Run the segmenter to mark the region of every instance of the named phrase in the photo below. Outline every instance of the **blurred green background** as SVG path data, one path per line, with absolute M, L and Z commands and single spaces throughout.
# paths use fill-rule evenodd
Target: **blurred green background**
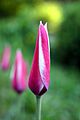
M 12 67 L 12 64 L 14 60 L 16 49 L 19 48 L 22 50 L 24 58 L 25 58 L 29 65 L 28 66 L 28 71 L 30 71 L 33 55 L 35 44 L 37 33 L 39 22 L 41 20 L 42 20 L 44 24 L 47 20 L 48 24 L 49 35 L 51 47 L 51 69 L 50 86 L 48 92 L 43 96 L 42 105 L 42 120 L 80 120 L 80 0 L 61 0 L 63 1 L 57 0 L 0 0 L 0 61 L 1 59 L 2 52 L 6 44 L 10 44 L 11 48 L 11 65 Z M 8 71 L 2 71 L 0 68 L 0 120 L 35 120 L 36 102 L 35 97 L 28 88 L 21 96 L 19 96 L 13 91 L 11 87 L 10 74 L 11 67 L 10 68 Z

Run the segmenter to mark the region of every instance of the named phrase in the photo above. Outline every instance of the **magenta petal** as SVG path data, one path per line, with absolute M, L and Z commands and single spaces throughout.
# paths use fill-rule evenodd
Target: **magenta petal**
M 21 51 L 19 49 L 16 53 L 16 56 L 12 71 L 11 75 L 12 85 L 13 89 L 18 93 L 21 93 L 26 89 L 27 85 L 26 81 L 27 71 L 26 63 L 23 58 L 22 55 Z
M 47 28 L 47 26 L 44 26 L 41 22 L 39 28 L 38 32 L 38 36 L 36 41 L 36 45 L 34 54 L 32 66 L 29 79 L 29 86 L 31 90 L 32 90 L 35 95 L 41 95 L 45 93 L 48 89 L 50 81 L 50 53 L 49 40 Z
M 1 63 L 1 67 L 3 70 L 7 70 L 9 68 L 10 64 L 10 59 L 11 51 L 10 47 L 5 47 L 5 48 L 3 52 L 2 60 Z

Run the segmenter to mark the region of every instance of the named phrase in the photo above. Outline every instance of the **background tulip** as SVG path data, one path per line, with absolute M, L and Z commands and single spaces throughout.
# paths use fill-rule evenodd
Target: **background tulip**
M 45 93 L 48 89 L 50 81 L 50 51 L 49 40 L 47 28 L 47 22 L 44 26 L 41 21 L 40 24 L 38 32 L 38 36 L 36 41 L 36 45 L 34 55 L 32 66 L 29 79 L 29 86 L 32 91 L 34 94 L 39 96 Z
M 15 59 L 14 64 L 12 68 L 11 75 L 12 85 L 13 89 L 18 93 L 21 93 L 26 89 L 27 85 L 26 78 L 27 80 L 26 76 L 27 78 L 27 68 L 26 63 L 23 58 L 22 55 L 21 51 L 19 50 L 17 50 Z
M 10 46 L 6 46 L 8 47 L 5 47 L 3 52 L 1 64 L 1 68 L 4 70 L 7 70 L 10 66 L 10 62 L 11 50 Z

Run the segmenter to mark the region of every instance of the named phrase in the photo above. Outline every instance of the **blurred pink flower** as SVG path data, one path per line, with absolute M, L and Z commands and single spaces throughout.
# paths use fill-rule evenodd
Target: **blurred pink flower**
M 27 67 L 26 63 L 23 58 L 22 55 L 21 51 L 19 50 L 17 50 L 15 59 L 14 64 L 12 68 L 11 75 L 10 75 L 12 82 L 12 86 L 14 90 L 18 93 L 21 93 L 26 89 L 27 85 L 27 80 L 26 82 L 27 78 Z
M 10 62 L 11 50 L 9 46 L 7 48 L 6 46 L 3 52 L 1 64 L 1 67 L 4 71 L 5 70 L 9 69 L 10 65 Z
M 36 41 L 36 45 L 34 53 L 33 61 L 31 70 L 29 78 L 29 87 L 35 95 L 39 96 L 44 94 L 48 89 L 50 81 L 50 52 L 49 39 L 47 27 L 47 22 L 44 26 L 41 21 L 40 24 L 38 32 L 38 36 Z

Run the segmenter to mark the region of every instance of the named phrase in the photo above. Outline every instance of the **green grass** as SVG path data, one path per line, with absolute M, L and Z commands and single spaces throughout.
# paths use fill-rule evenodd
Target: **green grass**
M 74 69 L 68 69 L 61 67 L 57 66 L 53 65 L 55 66 L 51 66 L 51 80 L 49 89 L 47 93 L 43 96 L 42 101 L 42 120 L 63 120 L 80 120 L 80 78 L 79 71 Z M 26 119 L 31 120 L 35 119 L 36 103 L 34 95 L 33 95 L 29 89 L 26 90 L 26 92 L 24 92 L 22 96 L 19 96 L 12 90 L 10 81 L 9 76 L 10 71 L 6 71 L 6 72 L 0 70 L 0 79 L 1 77 L 0 84 L 0 120 L 23 120 L 21 119 L 26 120 Z
M 80 71 L 74 68 L 67 68 L 60 66 L 53 65 L 51 68 L 50 86 L 48 91 L 42 98 L 42 120 L 80 120 Z M 36 104 L 35 96 L 34 96 L 32 92 L 28 89 L 20 96 L 15 93 L 12 89 L 11 87 L 10 74 L 11 67 L 8 71 L 2 71 L 0 68 L 0 120 L 35 120 Z M 3 36 L 0 40 L 4 40 L 0 42 L 0 55 L 3 50 L 5 42 L 5 41 L 8 42 L 12 37 L 12 39 L 11 43 L 14 39 L 14 42 L 10 45 L 12 45 L 11 58 L 11 66 L 12 64 L 15 56 L 16 48 L 21 47 L 23 52 L 24 57 L 29 63 L 29 70 L 30 72 L 30 68 L 32 59 L 32 55 L 34 51 L 29 51 L 31 50 L 26 48 L 28 47 L 25 44 L 26 49 L 23 49 L 22 40 L 19 43 L 18 38 L 20 41 L 21 37 L 19 36 L 20 32 L 18 35 L 12 34 L 12 36 L 5 36 L 5 34 L 1 35 Z M 15 28 L 13 32 L 12 30 L 12 33 L 17 33 L 17 31 Z M 12 25 L 10 28 L 14 29 L 14 24 L 12 28 Z M 7 29 L 5 30 L 4 33 L 7 32 Z M 5 28 L 5 26 L 6 22 L 4 25 L 4 29 Z M 68 9 L 68 5 L 67 8 L 65 9 Z M 5 40 L 3 39 L 4 37 L 5 39 Z M 16 24 L 15 26 L 17 27 Z M 66 7 L 65 5 L 64 7 Z M 13 25 L 13 22 L 12 23 Z M 3 24 L 2 25 L 3 27 Z

